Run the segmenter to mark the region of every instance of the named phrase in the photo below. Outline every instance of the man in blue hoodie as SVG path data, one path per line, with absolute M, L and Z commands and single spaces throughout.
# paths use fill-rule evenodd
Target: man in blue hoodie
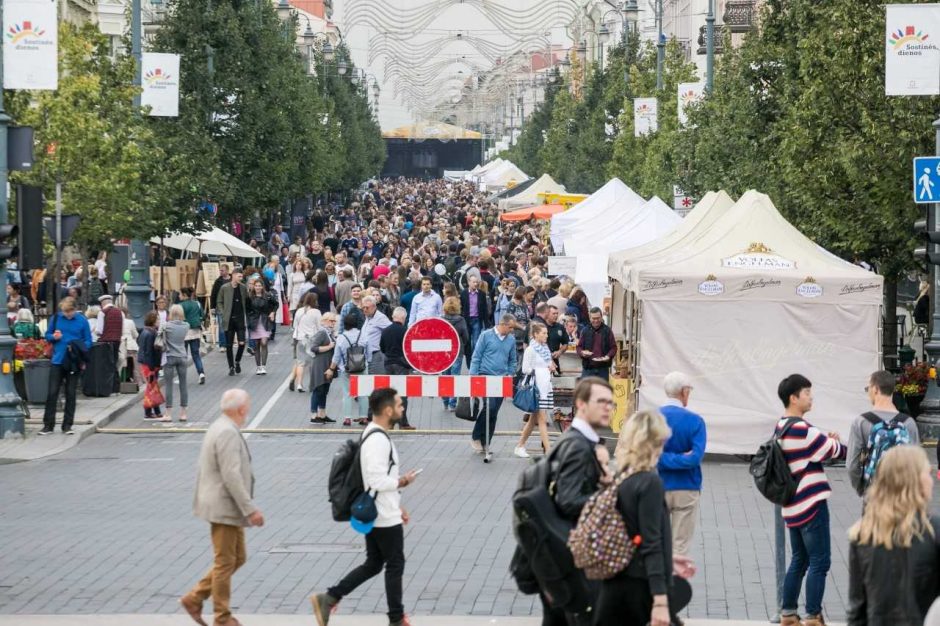
M 45 336 L 46 341 L 52 343 L 53 351 L 47 397 L 45 407 L 43 429 L 37 434 L 44 435 L 53 434 L 57 401 L 61 387 L 64 382 L 66 391 L 65 408 L 62 424 L 62 433 L 69 435 L 74 434 L 72 430 L 76 407 L 77 386 L 82 364 L 76 352 L 89 350 L 92 343 L 90 327 L 86 318 L 76 310 L 73 298 L 64 298 L 59 305 L 60 312 L 50 320 Z M 77 344 L 70 355 L 69 347 L 74 341 Z
M 485 331 L 480 336 L 471 358 L 470 375 L 499 376 L 514 376 L 517 366 L 515 339 L 511 331 L 515 318 L 509 314 L 505 314 L 499 320 L 496 326 Z M 471 446 L 475 453 L 483 453 L 485 447 L 489 446 L 494 432 L 499 410 L 503 401 L 503 397 L 492 397 L 487 399 L 489 411 L 488 439 L 486 429 L 486 412 L 482 404 L 478 407 L 471 437 Z
M 670 511 L 673 543 L 673 554 L 687 557 L 697 517 L 702 483 L 701 465 L 706 447 L 706 427 L 702 417 L 686 408 L 693 388 L 688 376 L 680 372 L 671 372 L 664 377 L 664 390 L 668 399 L 665 405 L 660 408 L 671 430 L 671 436 L 666 442 L 657 468 L 664 485 L 666 501 Z

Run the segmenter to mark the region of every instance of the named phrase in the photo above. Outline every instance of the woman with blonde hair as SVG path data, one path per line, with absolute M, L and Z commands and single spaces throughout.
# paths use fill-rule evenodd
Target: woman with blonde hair
M 547 326 L 539 322 L 532 322 L 530 329 L 530 341 L 522 356 L 521 373 L 526 377 L 531 377 L 539 396 L 538 407 L 526 422 L 517 445 L 514 450 L 514 455 L 521 458 L 530 458 L 526 448 L 526 443 L 536 424 L 538 425 L 543 453 L 548 454 L 550 447 L 547 418 L 554 406 L 551 376 L 557 369 L 547 344 L 548 336 Z
M 180 414 L 179 421 L 187 422 L 188 390 L 187 374 L 188 366 L 188 353 L 186 343 L 186 337 L 190 329 L 190 324 L 186 321 L 184 308 L 178 304 L 174 304 L 168 310 L 168 320 L 162 331 L 164 336 L 165 352 L 165 366 L 164 370 L 166 409 L 166 415 L 161 421 L 172 421 L 172 409 L 174 402 L 174 376 L 179 380 L 180 408 Z
M 691 588 L 684 579 L 692 576 L 696 570 L 687 557 L 673 556 L 670 520 L 663 484 L 657 472 L 657 465 L 665 443 L 671 433 L 663 416 L 657 411 L 639 411 L 626 420 L 622 426 L 615 453 L 616 464 L 619 471 L 614 483 L 618 493 L 618 507 L 630 538 L 639 537 L 639 546 L 629 565 L 621 572 L 602 583 L 595 619 L 596 624 L 649 624 L 653 626 L 669 626 L 677 613 L 685 607 L 691 598 Z M 674 572 L 681 578 L 673 579 Z
M 874 480 L 866 495 L 865 506 L 861 519 L 850 528 L 848 625 L 854 626 L 921 626 L 931 605 L 940 593 L 940 518 L 929 515 L 933 486 L 930 466 L 927 455 L 921 447 L 902 444 L 888 450 L 879 463 Z

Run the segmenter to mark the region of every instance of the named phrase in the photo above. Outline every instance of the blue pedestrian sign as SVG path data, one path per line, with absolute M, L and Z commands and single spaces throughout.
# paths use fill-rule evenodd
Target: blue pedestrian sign
M 913 185 L 915 202 L 921 204 L 940 202 L 940 157 L 915 157 L 913 163 Z

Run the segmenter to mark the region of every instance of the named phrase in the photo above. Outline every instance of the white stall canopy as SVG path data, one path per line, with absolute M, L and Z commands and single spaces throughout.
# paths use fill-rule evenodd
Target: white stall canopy
M 502 163 L 483 174 L 480 180 L 485 187 L 487 191 L 507 188 L 523 182 L 529 179 L 528 175 L 510 161 L 503 161 Z
M 591 230 L 597 222 L 610 223 L 622 218 L 627 213 L 644 204 L 644 200 L 618 178 L 613 178 L 593 194 L 563 213 L 555 215 L 552 219 L 550 230 L 550 239 L 556 254 L 566 253 L 565 244 L 569 239 L 574 239 L 581 230 Z
M 706 418 L 709 452 L 750 455 L 769 436 L 783 408 L 775 392 L 781 379 L 798 372 L 813 382 L 814 407 L 807 419 L 825 431 L 838 431 L 846 440 L 852 420 L 870 407 L 862 390 L 872 372 L 880 368 L 880 324 L 883 278 L 838 258 L 808 239 L 781 216 L 767 196 L 751 190 L 715 220 L 708 219 L 711 210 L 671 245 L 630 265 L 627 287 L 636 300 L 639 328 L 636 338 L 640 408 L 658 407 L 666 401 L 661 385 L 666 374 L 677 369 L 691 375 L 694 387 L 689 407 Z M 721 201 L 711 207 L 720 211 Z
M 658 197 L 654 197 L 634 209 L 625 213 L 619 213 L 594 220 L 572 237 L 565 241 L 565 254 L 575 256 L 589 254 L 606 255 L 613 252 L 634 248 L 658 239 L 672 232 L 683 219 Z M 607 266 L 605 257 L 604 269 Z
M 499 200 L 499 210 L 506 211 L 531 206 L 544 203 L 544 199 L 539 197 L 539 194 L 561 194 L 566 193 L 565 187 L 556 182 L 549 174 L 543 174 L 540 178 L 531 184 L 523 191 L 511 197 Z
M 213 228 L 210 230 L 195 234 L 179 233 L 170 234 L 163 238 L 155 237 L 149 241 L 153 244 L 161 244 L 165 247 L 201 255 L 223 256 L 243 258 L 256 258 L 264 256 L 236 237 L 217 228 Z

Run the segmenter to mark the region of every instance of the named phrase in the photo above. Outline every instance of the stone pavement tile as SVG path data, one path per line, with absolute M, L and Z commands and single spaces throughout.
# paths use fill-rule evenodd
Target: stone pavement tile
M 0 626 L 129 626 L 182 626 L 193 623 L 186 615 L 153 615 L 125 614 L 121 615 L 40 615 L 0 616 Z M 429 616 L 417 614 L 411 617 L 415 626 L 537 626 L 542 618 L 534 617 Z M 239 619 L 253 626 L 309 626 L 311 620 L 310 616 L 256 615 L 238 613 Z M 336 626 L 385 626 L 388 620 L 384 616 L 374 615 L 370 616 L 335 616 L 330 622 Z M 704 620 L 692 619 L 685 622 L 690 626 L 762 626 L 766 621 L 748 621 Z M 843 626 L 834 622 L 831 626 Z

